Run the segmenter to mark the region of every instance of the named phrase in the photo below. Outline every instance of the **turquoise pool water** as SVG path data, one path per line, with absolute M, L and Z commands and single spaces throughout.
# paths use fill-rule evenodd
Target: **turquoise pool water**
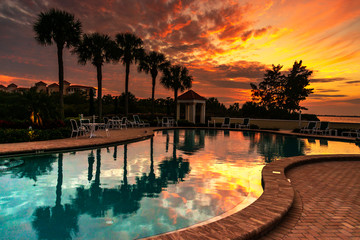
M 90 150 L 42 155 L 17 157 L 26 162 L 21 166 L 0 172 L 0 225 L 1 239 L 131 239 L 149 236 L 189 226 L 207 220 L 236 208 L 242 208 L 256 200 L 261 194 L 261 170 L 265 163 L 285 157 L 312 154 L 351 153 L 360 153 L 360 147 L 352 143 L 297 138 L 270 134 L 207 130 L 176 130 L 156 132 L 153 138 L 139 142 Z M 10 158 L 0 158 L 0 162 Z

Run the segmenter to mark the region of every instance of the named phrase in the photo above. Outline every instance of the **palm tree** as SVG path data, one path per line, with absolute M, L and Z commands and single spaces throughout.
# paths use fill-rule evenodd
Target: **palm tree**
M 116 35 L 116 42 L 120 50 L 119 53 L 120 60 L 126 68 L 125 83 L 125 111 L 126 117 L 128 114 L 128 88 L 130 68 L 130 64 L 135 63 L 140 60 L 143 56 L 144 52 L 143 47 L 143 43 L 142 39 L 137 37 L 136 35 L 129 33 L 121 33 Z
M 174 65 L 167 69 L 165 69 L 164 74 L 161 79 L 161 83 L 164 87 L 168 89 L 172 89 L 174 91 L 175 111 L 175 119 L 178 119 L 176 108 L 177 104 L 177 101 L 178 91 L 182 92 L 186 89 L 192 88 L 191 87 L 193 78 L 189 74 L 189 72 L 187 68 L 183 66 L 178 65 Z
M 58 71 L 59 81 L 60 105 L 60 115 L 63 120 L 64 118 L 64 100 L 63 98 L 64 86 L 63 51 L 64 47 L 68 48 L 76 46 L 80 42 L 80 38 L 82 30 L 81 23 L 79 20 L 75 20 L 73 15 L 67 12 L 55 9 L 51 9 L 47 12 L 41 12 L 38 16 L 38 18 L 34 24 L 33 28 L 35 32 L 35 38 L 39 44 L 46 46 L 55 43 L 57 47 L 58 65 L 59 73 Z
M 101 120 L 102 114 L 102 67 L 104 63 L 108 63 L 113 60 L 116 53 L 116 46 L 115 42 L 111 40 L 109 36 L 97 33 L 93 33 L 91 34 L 84 34 L 83 39 L 74 52 L 78 55 L 78 63 L 85 65 L 89 60 L 95 66 L 97 71 L 98 91 L 98 113 Z
M 152 79 L 152 115 L 154 115 L 155 97 L 155 91 L 156 79 L 159 70 L 163 71 L 170 66 L 170 62 L 166 60 L 164 54 L 153 51 L 152 51 L 148 54 L 144 54 L 143 58 L 141 59 L 139 64 L 138 69 L 139 72 L 143 71 L 147 74 L 150 72 Z

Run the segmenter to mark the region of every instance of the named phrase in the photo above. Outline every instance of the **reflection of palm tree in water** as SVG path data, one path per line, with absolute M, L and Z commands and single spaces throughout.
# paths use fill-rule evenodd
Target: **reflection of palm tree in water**
M 266 163 L 269 163 L 280 158 L 286 157 L 299 156 L 304 155 L 304 149 L 305 147 L 304 140 L 293 137 L 289 137 L 280 135 L 268 134 L 250 133 L 250 145 L 249 150 L 250 152 L 255 150 L 256 147 L 257 152 L 263 156 Z
M 117 159 L 117 146 L 114 146 L 114 149 L 113 158 L 115 162 Z
M 33 228 L 37 231 L 39 239 L 71 239 L 74 234 L 76 235 L 78 231 L 78 212 L 69 204 L 61 205 L 62 186 L 63 178 L 63 154 L 60 152 L 58 162 L 58 176 L 56 190 L 56 197 L 55 206 L 53 207 L 45 206 L 47 207 L 38 207 L 33 214 L 34 215 L 34 219 L 32 223 Z
M 176 147 L 179 141 L 178 142 L 179 137 L 178 136 L 179 132 L 174 130 L 173 156 L 171 157 L 166 159 L 160 164 L 160 168 L 162 181 L 166 180 L 172 182 L 172 183 L 176 183 L 183 180 L 186 174 L 190 173 L 190 167 L 189 162 L 185 160 L 181 157 L 177 157 L 176 151 Z
M 93 165 L 95 161 L 95 159 L 94 154 L 92 149 L 91 152 L 88 156 L 88 181 L 90 182 L 92 180 L 93 172 Z

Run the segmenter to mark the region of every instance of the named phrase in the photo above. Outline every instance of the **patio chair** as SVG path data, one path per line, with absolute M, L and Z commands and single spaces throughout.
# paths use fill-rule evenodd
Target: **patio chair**
M 229 117 L 225 117 L 224 120 L 224 121 L 221 126 L 221 127 L 225 127 L 230 128 L 230 118 Z
M 317 134 L 326 135 L 328 133 L 330 133 L 329 124 L 329 122 L 320 122 L 320 126 L 314 129 L 313 133 Z
M 85 132 L 85 134 L 90 132 L 91 130 L 90 124 L 90 120 L 88 119 L 83 119 L 85 118 L 81 119 L 80 120 L 80 127 L 84 128 Z
M 168 118 L 167 117 L 163 117 L 162 120 L 162 127 L 170 127 L 171 125 L 171 124 Z
M 313 133 L 313 132 L 316 128 L 316 123 L 318 122 L 314 121 L 309 121 L 307 126 L 301 129 L 300 132 L 301 133 L 305 133 L 309 134 Z
M 243 123 L 241 124 L 237 124 L 236 128 L 250 128 L 250 119 L 248 118 L 244 118 Z
M 214 128 L 215 126 L 216 128 L 216 124 L 215 120 L 208 120 L 208 126 L 209 128 L 212 124 Z
M 121 128 L 121 121 L 119 117 L 118 116 L 114 116 L 113 118 L 112 116 L 112 122 L 113 128 Z
M 157 122 L 157 126 L 161 126 L 162 123 L 160 119 L 158 118 L 160 117 L 156 117 Z
M 80 134 L 83 133 L 84 135 L 85 131 L 85 127 L 81 126 L 79 127 L 76 120 L 74 119 L 70 119 L 70 121 L 72 128 L 71 138 L 72 138 L 74 133 L 76 133 L 76 139 L 78 136 L 80 132 Z
M 352 130 L 344 132 L 342 132 L 342 136 L 348 135 L 346 136 L 351 137 L 353 136 L 357 138 L 360 138 L 360 129 L 356 129 L 358 130 Z
M 123 127 L 127 128 L 128 122 L 127 117 L 122 117 L 122 118 L 119 124 L 120 128 L 124 128 Z
M 137 115 L 133 115 L 134 121 L 136 126 L 143 127 L 150 127 L 150 124 L 148 123 L 143 122 L 145 121 L 140 120 L 139 116 Z

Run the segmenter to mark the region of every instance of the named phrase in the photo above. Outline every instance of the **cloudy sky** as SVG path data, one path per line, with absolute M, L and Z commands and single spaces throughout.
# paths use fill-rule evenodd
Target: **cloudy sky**
M 162 51 L 173 64 L 184 64 L 194 78 L 193 89 L 205 97 L 216 97 L 227 105 L 237 102 L 241 104 L 250 100 L 250 82 L 257 83 L 262 80 L 265 70 L 273 64 L 284 64 L 284 70 L 290 69 L 295 60 L 303 60 L 303 64 L 314 71 L 310 86 L 316 90 L 302 105 L 308 107 L 310 113 L 327 114 L 343 114 L 360 115 L 360 1 L 356 0 L 224 0 L 90 0 L 84 1 L 62 0 L 1 0 L 0 8 L 0 84 L 7 85 L 13 82 L 22 87 L 28 87 L 41 80 L 47 83 L 58 82 L 56 46 L 41 47 L 35 40 L 32 26 L 40 12 L 55 8 L 72 12 L 82 23 L 84 33 L 97 32 L 108 34 L 113 37 L 118 33 L 133 32 L 144 40 L 146 50 Z M 73 84 L 96 86 L 96 72 L 95 67 L 78 65 L 77 59 L 66 50 L 64 54 L 65 79 Z M 125 69 L 121 64 L 106 64 L 103 69 L 103 85 L 105 94 L 117 95 L 124 91 Z M 137 97 L 144 98 L 151 97 L 151 77 L 137 71 L 135 66 L 131 66 L 129 90 Z M 157 83 L 156 97 L 166 97 L 174 95 Z

